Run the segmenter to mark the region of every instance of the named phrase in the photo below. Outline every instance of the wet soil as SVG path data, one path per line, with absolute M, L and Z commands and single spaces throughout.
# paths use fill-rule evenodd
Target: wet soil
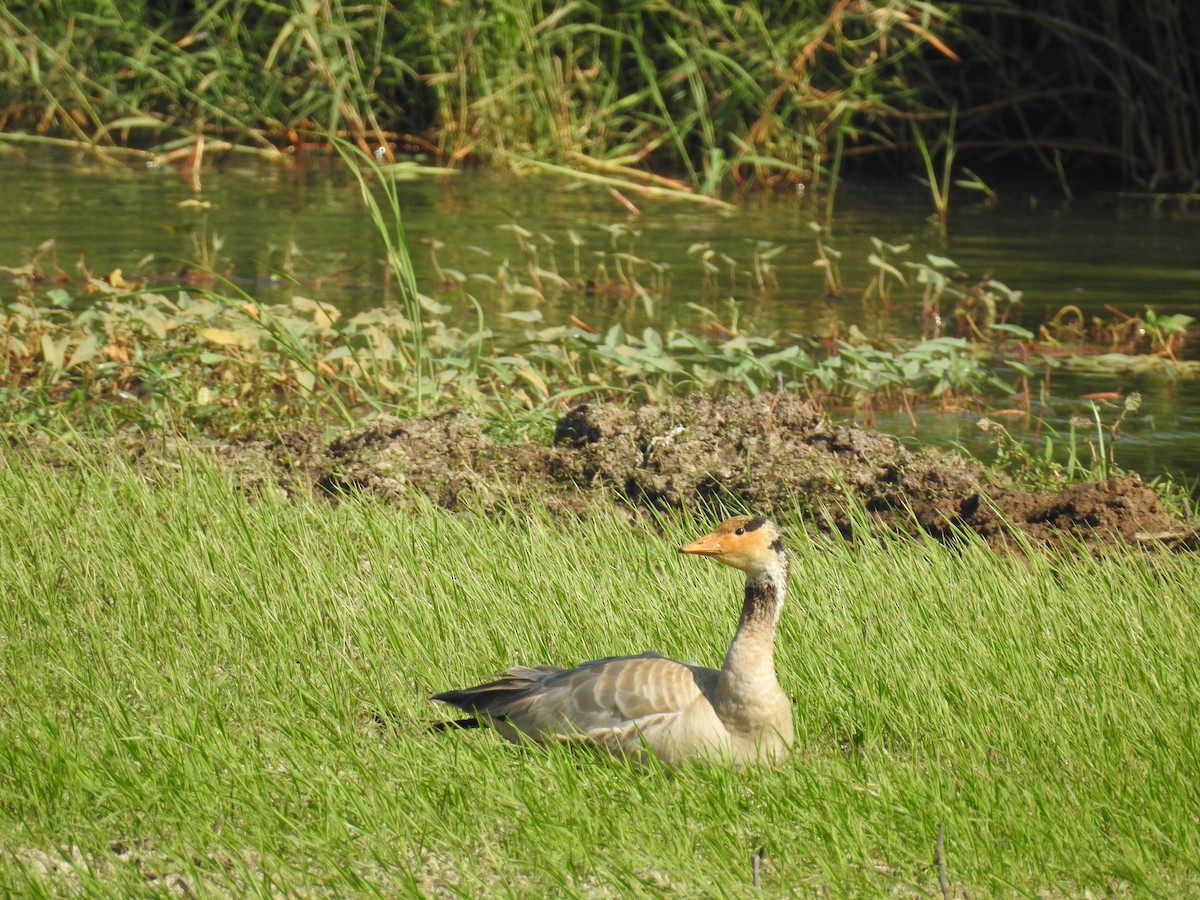
M 851 539 L 861 530 L 880 526 L 950 540 L 970 530 L 999 545 L 1023 538 L 1035 543 L 1119 542 L 1192 546 L 1195 532 L 1171 519 L 1155 492 L 1134 476 L 1118 476 L 1103 482 L 1068 485 L 1054 492 L 1032 492 L 1001 484 L 978 463 L 935 450 L 910 451 L 889 435 L 831 423 L 795 394 L 770 394 L 754 398 L 690 399 L 668 407 L 650 406 L 634 409 L 597 405 L 580 405 L 559 419 L 552 444 L 493 441 L 479 421 L 456 412 L 409 420 L 385 419 L 327 440 L 315 426 L 272 441 L 222 446 L 217 454 L 244 488 L 326 496 L 363 492 L 403 507 L 421 495 L 444 507 L 501 511 L 535 499 L 564 514 L 584 516 L 602 504 L 632 511 L 711 506 L 715 510 L 735 508 L 768 514 L 798 510 L 819 528 Z

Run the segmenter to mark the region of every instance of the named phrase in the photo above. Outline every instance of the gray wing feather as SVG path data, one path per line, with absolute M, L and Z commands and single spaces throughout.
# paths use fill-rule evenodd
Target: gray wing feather
M 679 745 L 716 744 L 723 740 L 724 729 L 712 708 L 710 700 L 718 672 L 684 664 L 653 652 L 631 657 L 612 657 L 586 663 L 572 669 L 534 668 L 511 668 L 497 681 L 464 690 L 445 692 L 434 697 L 487 718 L 509 738 L 580 740 L 597 743 L 617 752 L 635 754 L 646 748 L 660 756 L 673 757 Z

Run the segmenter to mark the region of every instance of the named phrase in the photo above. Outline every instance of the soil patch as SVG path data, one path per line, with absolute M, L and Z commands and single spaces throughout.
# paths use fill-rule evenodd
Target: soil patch
M 1015 529 L 1034 543 L 1109 542 L 1193 544 L 1195 531 L 1172 520 L 1154 491 L 1134 476 L 1113 477 L 1106 482 L 1068 485 L 1056 492 L 1034 492 L 989 484 L 989 473 L 979 464 L 936 450 L 910 451 L 889 435 L 831 423 L 797 395 L 782 393 L 753 398 L 689 399 L 668 407 L 648 406 L 634 409 L 586 404 L 569 411 L 557 424 L 553 444 L 496 442 L 477 419 L 455 412 L 408 420 L 384 419 L 326 441 L 317 428 L 302 429 L 279 440 L 222 446 L 217 454 L 247 489 L 278 487 L 291 493 L 314 493 L 327 496 L 362 491 L 403 506 L 420 494 L 449 509 L 466 507 L 497 511 L 534 498 L 565 514 L 584 515 L 601 503 L 632 510 L 708 505 L 749 509 L 767 514 L 798 509 L 818 527 L 851 538 L 865 526 L 878 525 L 947 539 L 971 529 L 994 543 L 1012 542 Z

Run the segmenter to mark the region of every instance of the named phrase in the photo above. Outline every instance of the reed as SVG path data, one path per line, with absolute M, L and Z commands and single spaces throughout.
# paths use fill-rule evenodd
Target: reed
M 1112 0 L 1095 3 L 1072 2 L 1048 10 L 1000 0 L 970 0 L 959 5 L 962 26 L 971 38 L 971 64 L 960 67 L 938 66 L 960 108 L 960 141 L 970 140 L 982 148 L 1034 160 L 1049 174 L 1061 178 L 1069 171 L 1082 178 L 1116 173 L 1120 181 L 1150 190 L 1194 190 L 1200 171 L 1200 157 L 1194 99 L 1200 82 L 1200 10 L 1192 5 L 1156 2 L 1131 6 Z
M 860 3 L 801 0 L 784 6 L 714 0 L 549 3 L 502 0 L 271 4 L 256 0 L 203 0 L 189 4 L 117 0 L 91 8 L 17 0 L 0 10 L 0 139 L 58 141 L 112 153 L 131 150 L 187 167 L 235 151 L 289 157 L 327 146 L 332 133 L 367 151 L 434 156 L 440 165 L 546 163 L 595 168 L 577 161 L 677 176 L 704 195 L 747 185 L 809 185 L 834 195 L 840 168 L 864 164 L 922 173 L 921 144 L 953 146 L 959 163 L 977 170 L 1006 155 L 1026 166 L 1032 159 L 1066 187 L 1069 177 L 1113 170 L 1124 184 L 1156 191 L 1194 191 L 1200 167 L 1194 107 L 1200 73 L 1200 13 L 1189 3 L 1068 2 L 1048 11 L 1000 0 L 946 4 L 889 0 Z M 930 184 L 949 185 L 941 173 Z

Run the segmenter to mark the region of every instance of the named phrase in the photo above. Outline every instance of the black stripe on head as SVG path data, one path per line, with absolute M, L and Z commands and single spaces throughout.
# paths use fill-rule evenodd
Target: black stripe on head
M 762 527 L 768 521 L 763 517 L 757 516 L 752 518 L 743 526 L 746 533 L 755 531 Z

